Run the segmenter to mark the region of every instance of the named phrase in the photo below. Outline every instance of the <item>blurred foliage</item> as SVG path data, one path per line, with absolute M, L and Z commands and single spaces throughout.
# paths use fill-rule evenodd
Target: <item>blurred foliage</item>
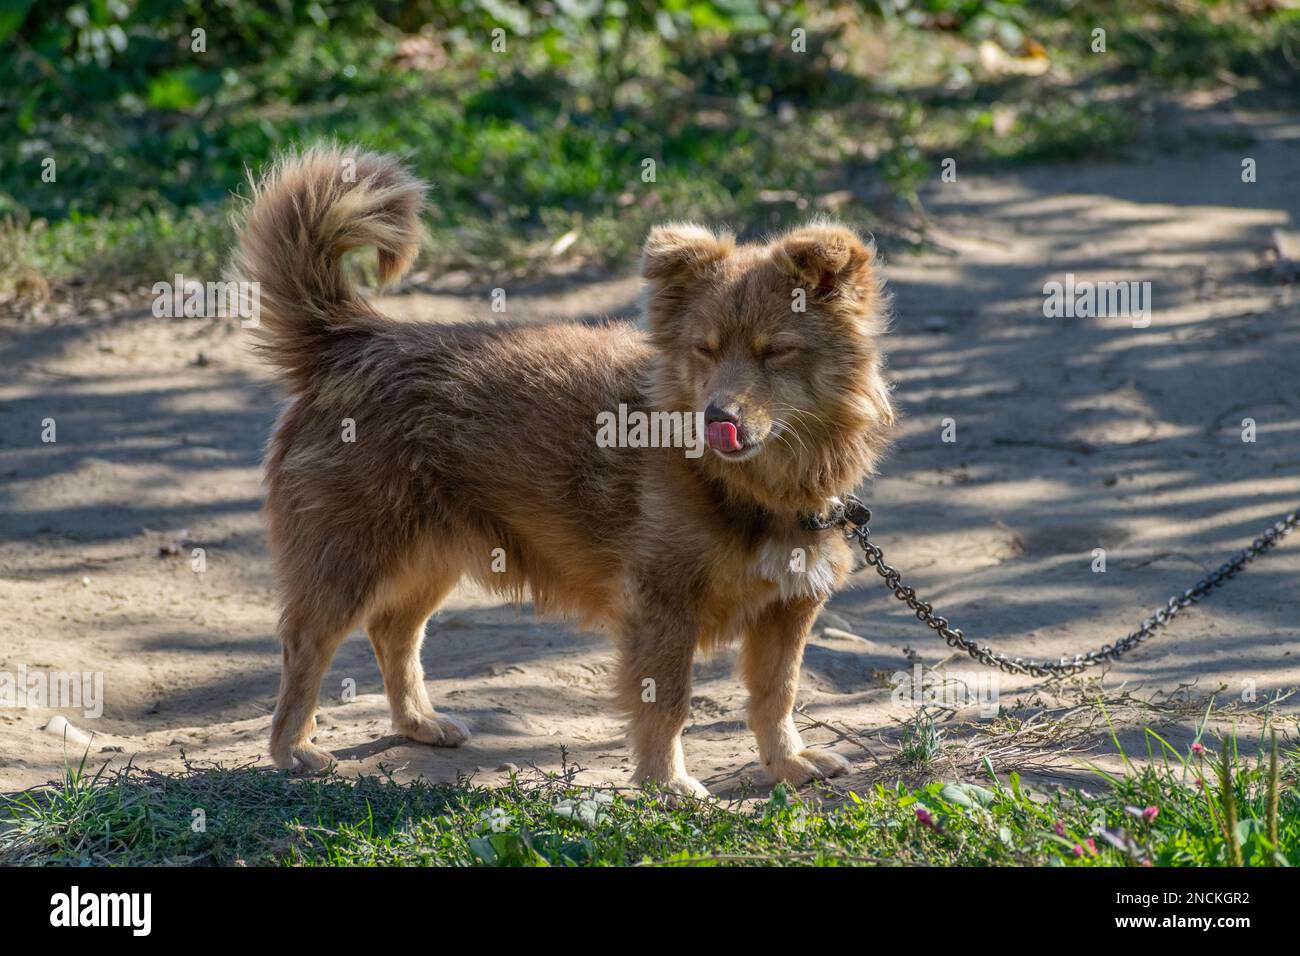
M 1242 4 L 1227 1 L 1196 3 L 1161 0 L 1152 6 L 1159 15 L 1137 16 L 1128 4 L 1111 0 L 1100 3 L 1097 17 L 1112 15 L 1121 27 L 1114 35 L 1114 52 L 1146 76 L 1183 85 L 1246 79 L 1288 90 L 1293 97 L 1300 93 L 1300 6 L 1292 0 L 1251 0 Z
M 526 9 L 497 0 L 365 4 L 166 0 L 67 3 L 54 0 L 0 21 L 5 54 L 0 66 L 0 117 L 20 135 L 9 141 L 1 189 L 17 193 L 14 171 L 25 166 L 29 184 L 40 157 L 71 157 L 57 170 L 62 188 L 23 190 L 20 203 L 34 215 L 52 217 L 109 208 L 129 211 L 161 201 L 182 205 L 219 200 L 274 149 L 294 140 L 329 134 L 418 153 L 433 170 L 480 177 L 456 198 L 499 185 L 536 206 L 623 185 L 610 180 L 629 135 L 609 136 L 627 117 L 613 115 L 613 99 L 652 39 L 654 75 L 682 60 L 702 33 L 763 40 L 745 48 L 751 58 L 772 60 L 772 36 L 781 19 L 801 13 L 800 4 L 744 2 L 636 4 L 568 1 Z M 488 47 L 491 31 L 502 25 L 524 54 L 497 58 Z M 406 27 L 425 31 L 403 46 Z M 738 144 L 724 142 L 704 149 L 727 151 Z M 409 61 L 423 53 L 430 62 L 414 66 Z M 761 76 L 766 63 L 749 64 Z
M 1121 104 L 1093 102 L 1074 88 L 1079 77 L 1106 71 L 1179 85 L 1233 78 L 1296 93 L 1295 60 L 1300 14 L 1273 0 L 1096 0 L 870 0 L 853 6 L 824 0 L 550 0 L 528 3 L 511 0 L 78 0 L 0 0 L 0 194 L 0 245 L 47 274 L 93 268 L 127 281 L 167 243 L 218 250 L 227 239 L 226 200 L 269 155 L 291 143 L 331 136 L 403 153 L 435 187 L 433 221 L 437 266 L 525 270 L 545 261 L 550 241 L 575 229 L 581 237 L 569 254 L 607 260 L 625 258 L 648 223 L 673 215 L 729 220 L 764 230 L 810 214 L 809 199 L 850 185 L 859 199 L 836 212 L 871 224 L 884 209 L 861 184 L 877 182 L 922 220 L 918 194 L 942 156 L 959 151 L 970 160 L 1060 160 L 1112 153 L 1136 133 Z M 1096 22 L 1109 29 L 1111 56 L 1089 57 L 1086 38 Z M 57 162 L 56 184 L 40 178 L 47 158 Z M 658 164 L 653 184 L 641 178 L 647 157 Z M 93 249 L 105 250 L 93 266 L 76 257 Z

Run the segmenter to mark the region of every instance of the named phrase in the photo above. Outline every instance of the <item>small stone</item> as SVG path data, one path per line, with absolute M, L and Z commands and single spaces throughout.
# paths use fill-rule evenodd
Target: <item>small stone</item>
M 818 617 L 818 622 L 823 625 L 847 631 L 851 631 L 851 625 L 846 618 L 832 611 L 826 610 L 822 610 Z
M 64 739 L 68 744 L 83 747 L 91 743 L 91 737 L 77 728 L 61 715 L 57 715 L 51 719 L 43 729 L 45 732 Z

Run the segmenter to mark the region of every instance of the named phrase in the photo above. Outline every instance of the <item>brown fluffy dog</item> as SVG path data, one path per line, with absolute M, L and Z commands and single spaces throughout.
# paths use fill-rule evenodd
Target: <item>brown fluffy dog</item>
M 894 421 L 879 348 L 884 307 L 872 248 L 840 225 L 810 224 L 764 245 L 736 245 L 731 235 L 677 223 L 653 229 L 644 248 L 645 331 L 626 323 L 453 326 L 396 322 L 378 315 L 346 281 L 339 260 L 350 248 L 375 245 L 383 281 L 399 277 L 417 252 L 424 187 L 391 158 L 347 149 L 318 148 L 280 160 L 257 185 L 243 224 L 236 271 L 261 285 L 260 346 L 293 399 L 279 420 L 266 460 L 270 543 L 283 589 L 281 693 L 272 726 L 271 753 L 278 766 L 318 771 L 331 759 L 310 741 L 320 685 L 336 648 L 350 630 L 364 623 L 379 661 L 396 731 L 431 745 L 456 746 L 469 737 L 461 722 L 433 710 L 419 659 L 426 621 L 462 577 L 614 633 L 618 649 L 617 701 L 629 716 L 637 779 L 693 796 L 707 793 L 687 772 L 682 747 L 695 653 L 738 638 L 760 760 L 774 777 L 798 784 L 846 770 L 842 756 L 804 747 L 792 718 L 804 643 L 819 609 L 851 567 L 851 550 L 838 532 L 805 532 L 798 522 L 872 473 Z M 595 439 L 598 415 L 628 409 L 707 413 L 709 449 L 602 447 Z M 345 441 L 346 418 L 354 422 L 355 440 Z

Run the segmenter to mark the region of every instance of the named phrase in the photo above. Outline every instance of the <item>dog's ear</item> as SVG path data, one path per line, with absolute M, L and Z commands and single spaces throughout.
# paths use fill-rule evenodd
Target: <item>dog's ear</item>
M 702 226 L 689 223 L 670 223 L 654 227 L 647 237 L 642 256 L 642 275 L 648 279 L 665 282 L 699 277 L 712 265 L 730 254 L 734 247 L 735 237 L 729 231 L 716 233 Z
M 814 224 L 793 230 L 774 243 L 774 259 L 780 268 L 803 285 L 811 297 L 855 299 L 864 297 L 876 285 L 874 248 L 861 240 L 854 231 L 844 226 L 829 224 Z

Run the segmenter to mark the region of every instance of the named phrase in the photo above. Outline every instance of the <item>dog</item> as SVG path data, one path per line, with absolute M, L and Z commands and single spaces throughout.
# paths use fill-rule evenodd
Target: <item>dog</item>
M 282 593 L 282 677 L 269 748 L 276 766 L 318 773 L 332 758 L 311 742 L 320 685 L 339 643 L 363 623 L 375 650 L 396 732 L 429 745 L 455 747 L 470 737 L 463 722 L 433 709 L 419 657 L 426 622 L 462 578 L 470 578 L 501 595 L 609 632 L 617 649 L 616 703 L 627 716 L 637 782 L 700 798 L 708 792 L 686 769 L 681 737 L 688 720 L 694 655 L 737 641 L 758 755 L 773 778 L 797 785 L 846 772 L 848 761 L 832 751 L 806 748 L 792 718 L 805 642 L 819 610 L 852 569 L 852 549 L 836 530 L 812 531 L 800 522 L 872 475 L 888 446 L 894 417 L 881 344 L 889 312 L 873 245 L 842 225 L 817 221 L 760 244 L 741 244 L 730 233 L 681 222 L 653 227 L 643 249 L 644 300 L 642 322 L 442 325 L 392 321 L 377 313 L 348 281 L 340 261 L 350 249 L 374 246 L 382 283 L 401 277 L 421 247 L 425 186 L 389 156 L 331 144 L 285 155 L 254 183 L 241 220 L 234 272 L 261 288 L 256 346 L 288 393 L 265 460 L 267 534 Z M 622 407 L 703 417 L 704 453 L 674 447 L 610 447 L 595 440 L 596 421 Z

